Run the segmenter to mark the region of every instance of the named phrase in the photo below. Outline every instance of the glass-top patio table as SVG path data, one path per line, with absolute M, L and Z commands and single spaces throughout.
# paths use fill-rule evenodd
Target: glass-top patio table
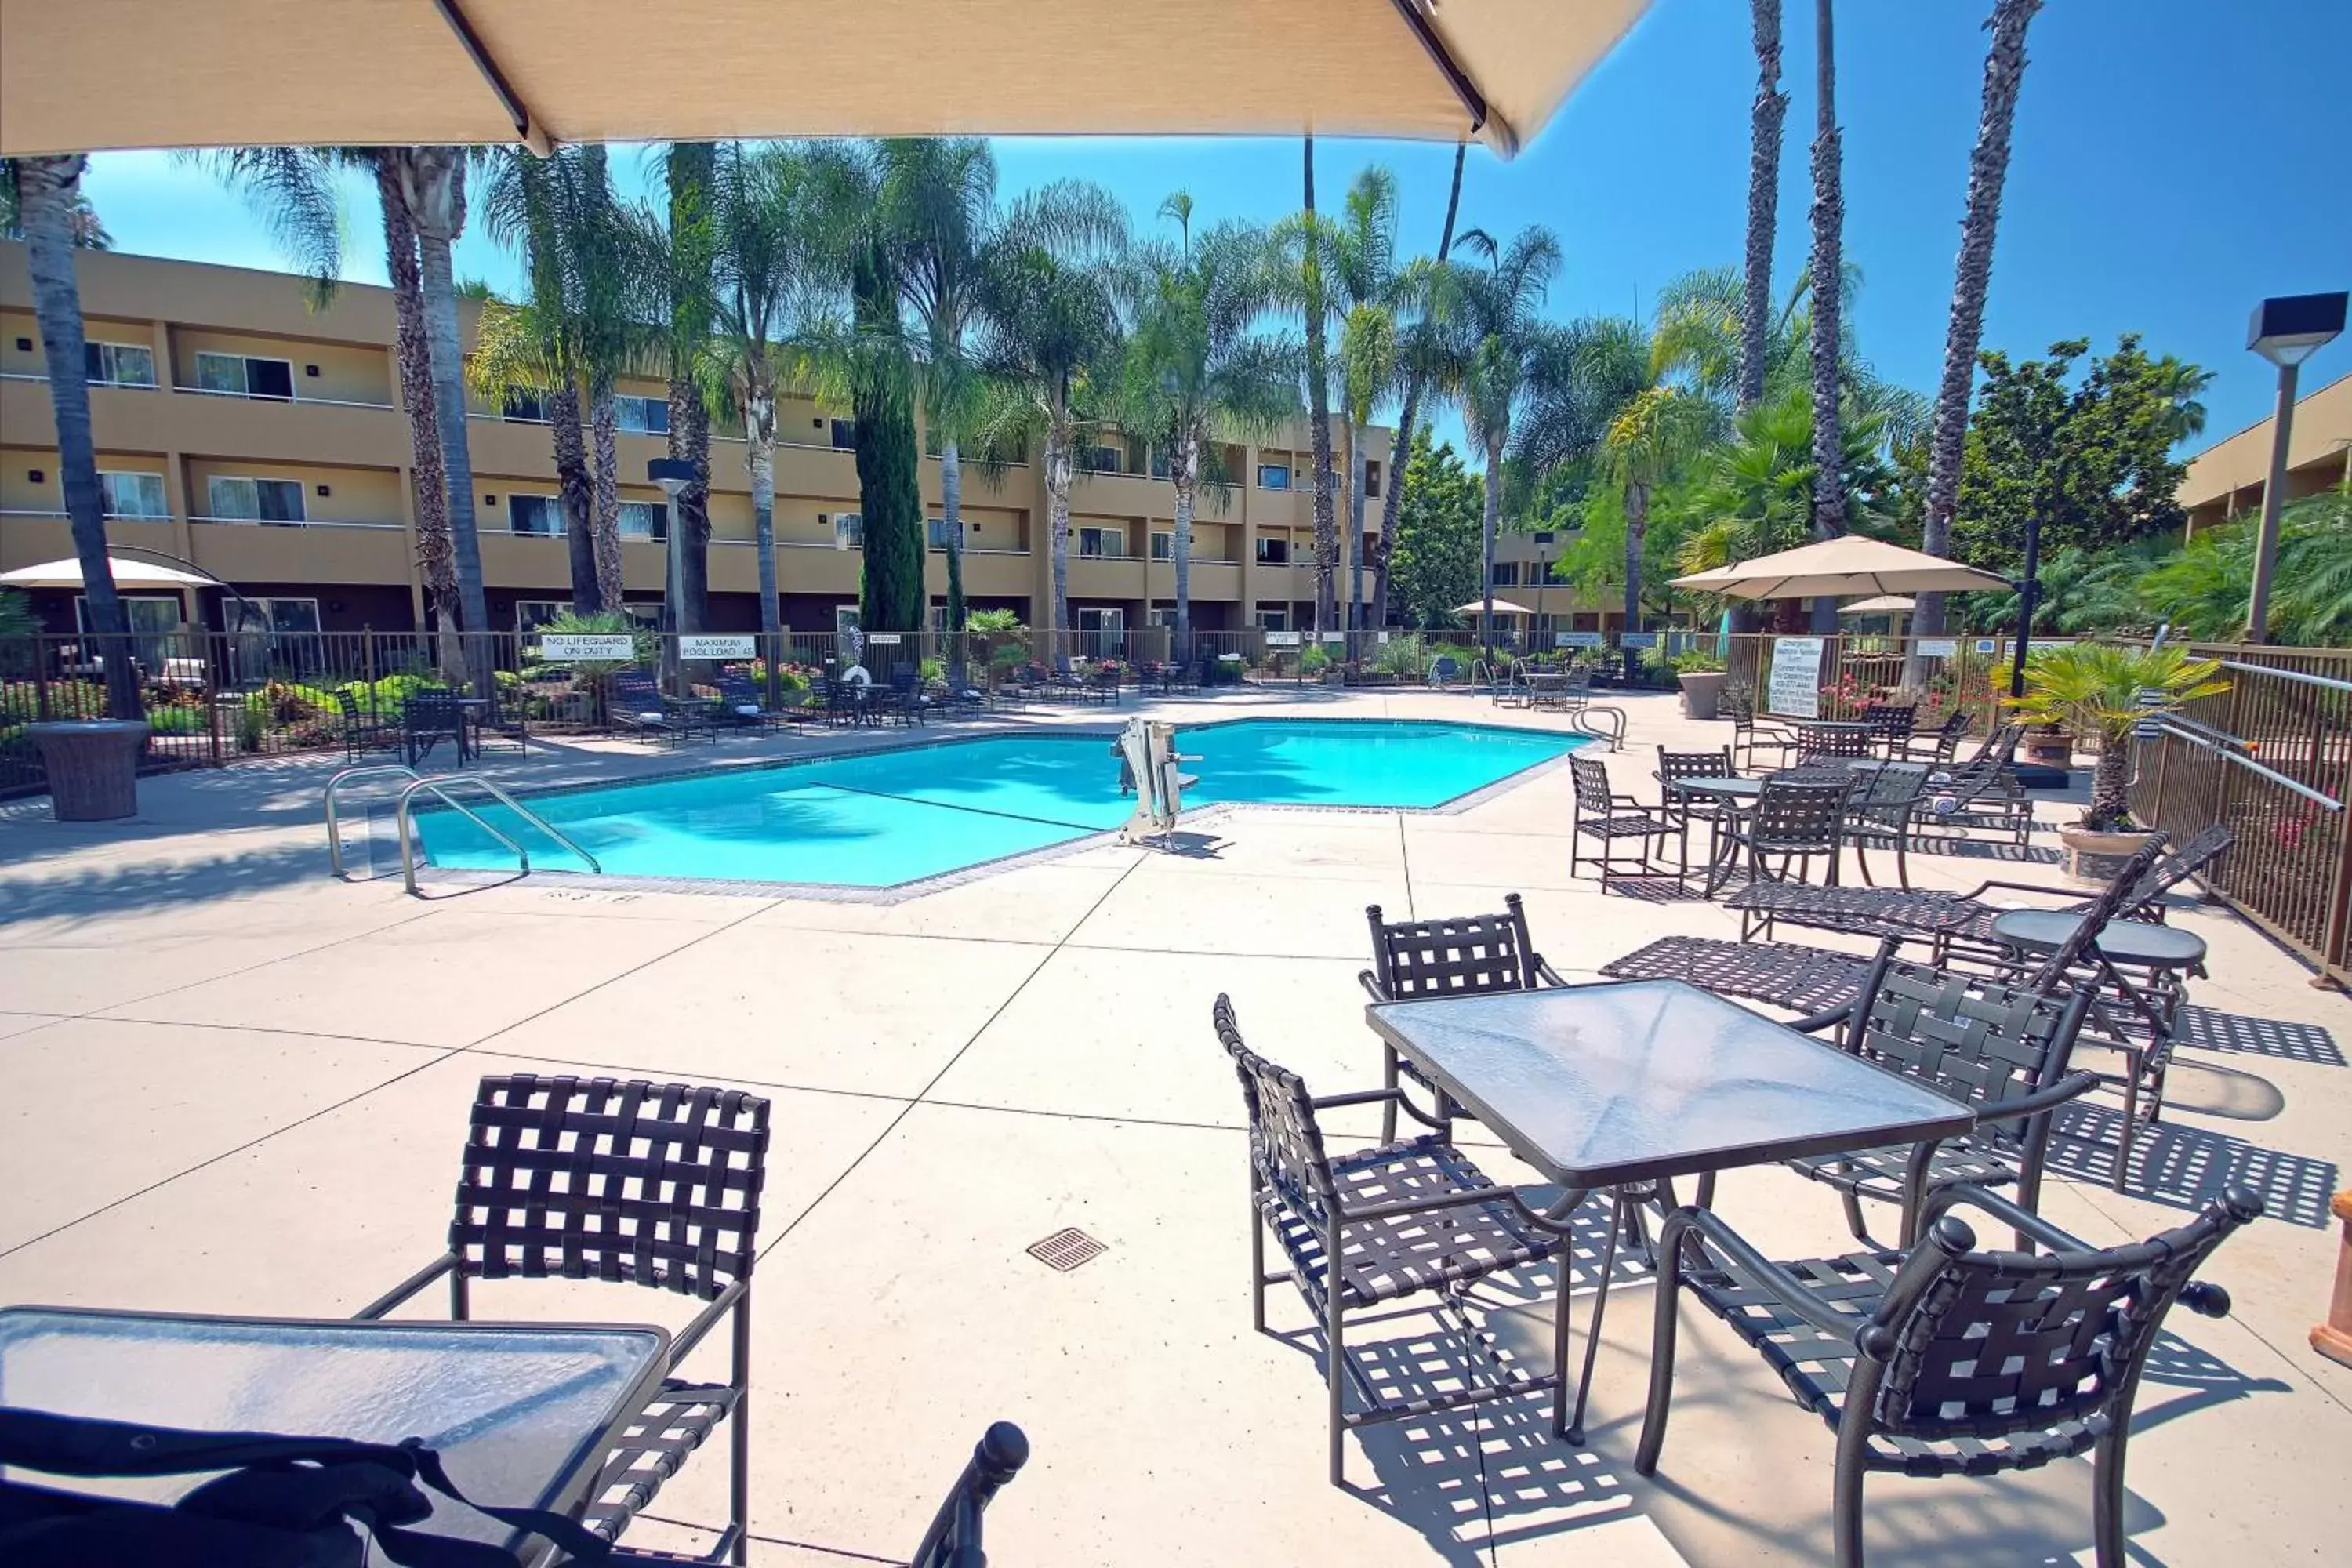
M 452 1483 L 476 1503 L 541 1509 L 577 1517 L 620 1425 L 639 1412 L 668 1365 L 669 1335 L 658 1327 L 255 1319 L 23 1306 L 0 1309 L 0 1404 L 63 1415 L 184 1429 L 340 1437 L 394 1445 L 413 1436 L 439 1454 Z M 426 1490 L 436 1508 L 420 1531 L 499 1544 L 527 1566 L 545 1561 L 554 1546 Z M 205 1480 L 203 1475 L 99 1481 L 41 1482 L 166 1503 Z
M 1573 1415 L 1562 1435 L 1577 1443 L 1629 1185 L 1832 1152 L 1884 1147 L 1951 1136 L 1974 1126 L 1973 1110 L 1915 1082 L 1678 980 L 1629 982 L 1375 1004 L 1365 1014 L 1370 1027 L 1549 1181 L 1573 1194 L 1611 1188 L 1617 1212 L 1613 1215 Z M 1555 1370 L 1565 1376 L 1567 1321 L 1555 1324 Z

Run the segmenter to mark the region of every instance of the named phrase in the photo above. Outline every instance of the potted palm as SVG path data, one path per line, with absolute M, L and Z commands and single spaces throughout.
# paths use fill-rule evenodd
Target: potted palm
M 2131 733 L 2137 721 L 2228 689 L 2216 660 L 2193 658 L 2179 647 L 2137 647 L 2095 642 L 2078 642 L 2038 650 L 2027 661 L 2024 696 L 2006 700 L 2020 720 L 2030 724 L 2054 726 L 2098 748 L 2089 802 L 2080 820 L 2059 828 L 2069 876 L 2095 879 L 2108 874 L 2114 861 L 2137 850 L 2148 836 L 2132 826 L 2128 796 Z

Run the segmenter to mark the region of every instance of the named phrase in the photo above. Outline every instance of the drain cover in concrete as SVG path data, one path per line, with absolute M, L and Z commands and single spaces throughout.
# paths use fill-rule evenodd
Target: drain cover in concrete
M 1075 1228 L 1065 1228 L 1028 1247 L 1026 1251 L 1057 1271 L 1067 1272 L 1074 1270 L 1106 1251 L 1106 1245 Z

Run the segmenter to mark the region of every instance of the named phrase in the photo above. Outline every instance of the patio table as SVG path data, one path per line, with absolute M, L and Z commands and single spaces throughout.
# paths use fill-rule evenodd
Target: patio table
M 1665 781 L 1665 789 L 1674 794 L 1706 796 L 1722 803 L 1727 809 L 1738 810 L 1751 807 L 1760 796 L 1763 779 L 1729 776 L 1699 776 Z M 1726 853 L 1735 841 L 1709 818 L 1709 848 L 1703 896 L 1712 899 L 1730 872 L 1730 857 Z
M 1682 982 L 1663 979 L 1374 1004 L 1365 1013 L 1370 1027 L 1548 1180 L 1574 1194 L 1611 1188 L 1613 1210 L 1572 1417 L 1560 1435 L 1578 1444 L 1629 1185 L 1805 1156 L 1948 1138 L 1974 1126 L 1974 1111 L 1909 1079 Z M 1565 1379 L 1568 1325 L 1564 1310 L 1555 1326 L 1554 1373 Z
M 579 1515 L 619 1426 L 637 1414 L 667 1368 L 670 1337 L 659 1327 L 267 1319 L 20 1306 L 0 1309 L 0 1403 L 62 1415 L 196 1430 L 331 1436 L 391 1444 L 414 1436 L 440 1454 L 452 1483 L 476 1502 Z M 528 1568 L 549 1560 L 555 1547 L 425 1489 L 435 1510 L 418 1530 L 499 1545 Z M 40 1485 L 169 1502 L 207 1479 L 194 1474 L 90 1482 L 41 1476 Z

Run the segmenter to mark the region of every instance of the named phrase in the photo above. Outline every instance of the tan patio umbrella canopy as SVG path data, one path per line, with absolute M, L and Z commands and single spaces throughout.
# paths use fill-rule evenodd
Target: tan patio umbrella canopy
M 1493 613 L 1498 616 L 1532 616 L 1536 612 L 1508 600 L 1497 598 L 1493 601 Z M 1486 603 L 1479 599 L 1454 607 L 1454 613 L 1457 615 L 1476 615 L 1485 612 Z
M 1843 605 L 1838 612 L 1841 616 L 1908 613 L 1916 610 L 1916 600 L 1906 595 L 1887 595 L 1858 601 Z
M 2007 579 L 1951 561 L 1874 539 L 1848 535 L 1670 581 L 1675 587 L 1709 592 L 1729 597 L 1759 600 L 1828 597 L 1931 591 L 1952 592 L 2009 587 Z
M 217 579 L 163 564 L 110 556 L 107 557 L 110 577 L 117 588 L 204 588 L 226 586 Z M 0 586 L 30 589 L 80 589 L 85 582 L 79 559 L 66 559 L 21 568 L 0 574 Z
M 1646 7 L 1648 0 L 0 0 L 0 155 L 176 146 L 554 142 L 946 133 L 1323 134 L 1481 140 L 1507 157 L 1536 132 Z

